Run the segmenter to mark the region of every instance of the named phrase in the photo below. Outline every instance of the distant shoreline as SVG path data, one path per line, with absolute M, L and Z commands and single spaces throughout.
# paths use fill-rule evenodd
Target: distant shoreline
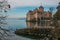
M 21 20 L 26 20 L 26 18 L 6 18 L 9 19 L 13 19 L 16 20 L 14 19 Z

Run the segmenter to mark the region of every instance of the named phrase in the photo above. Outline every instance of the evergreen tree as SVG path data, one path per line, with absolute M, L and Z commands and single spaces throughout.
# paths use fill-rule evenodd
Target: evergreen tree
M 60 20 L 60 1 L 59 4 L 57 7 L 57 11 L 55 15 L 54 16 L 55 19 Z

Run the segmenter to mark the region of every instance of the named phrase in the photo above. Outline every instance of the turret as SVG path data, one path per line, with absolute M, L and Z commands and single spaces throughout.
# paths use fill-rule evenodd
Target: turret
M 39 9 L 41 8 L 44 9 L 44 7 L 42 6 L 40 6 Z
M 42 6 L 39 7 L 39 12 L 43 13 L 44 11 L 44 7 Z
M 32 11 L 35 13 L 37 13 L 38 9 L 37 8 Z

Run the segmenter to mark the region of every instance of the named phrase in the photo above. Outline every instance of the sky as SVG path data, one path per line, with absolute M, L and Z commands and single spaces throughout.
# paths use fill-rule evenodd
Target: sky
M 41 5 L 46 9 L 44 10 L 49 10 L 49 7 L 55 7 L 59 4 L 57 3 L 60 2 L 60 0 L 7 0 L 8 2 L 11 6 L 10 10 L 8 12 L 8 18 L 19 18 L 23 17 L 21 18 L 26 17 L 27 12 L 30 10 L 32 10 L 39 7 Z

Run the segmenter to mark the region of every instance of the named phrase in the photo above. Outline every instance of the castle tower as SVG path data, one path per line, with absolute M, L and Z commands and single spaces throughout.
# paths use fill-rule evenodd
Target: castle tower
M 32 18 L 33 11 L 31 10 L 27 13 L 26 17 L 27 15 L 26 20 L 27 21 L 31 21 L 33 17 Z
M 44 7 L 41 5 L 39 8 L 39 12 L 43 13 L 44 11 Z
M 34 16 L 36 21 L 37 21 L 38 15 L 38 9 L 36 7 L 36 10 L 35 8 L 33 12 L 35 13 Z

